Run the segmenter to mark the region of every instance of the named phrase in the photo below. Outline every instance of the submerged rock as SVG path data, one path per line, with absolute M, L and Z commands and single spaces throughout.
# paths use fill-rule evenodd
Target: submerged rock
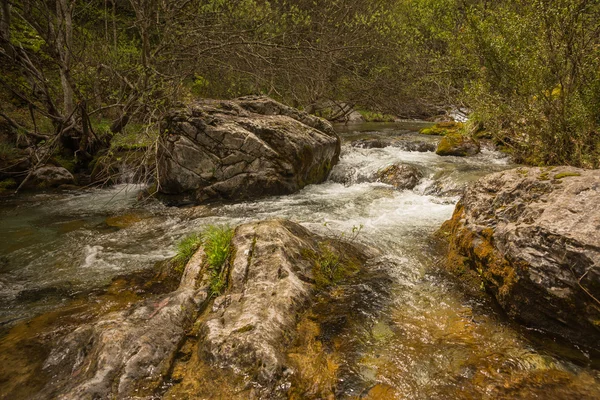
M 466 279 L 481 279 L 509 316 L 529 326 L 566 339 L 592 349 L 600 349 L 600 209 L 594 206 L 600 204 L 600 171 L 561 167 L 557 168 L 520 168 L 489 175 L 467 189 L 457 207 L 451 220 L 446 222 L 442 230 L 449 238 L 449 252 L 447 265 L 451 271 Z
M 439 143 L 435 153 L 441 156 L 471 156 L 480 153 L 480 144 L 475 140 L 467 136 L 459 134 L 446 134 Z
M 437 146 L 435 142 L 417 140 L 411 141 L 411 140 L 387 138 L 374 138 L 370 139 L 361 139 L 351 142 L 352 147 L 368 149 L 375 148 L 396 147 L 405 151 L 428 152 L 434 152 Z
M 392 185 L 396 190 L 413 189 L 422 177 L 421 173 L 415 166 L 403 164 L 393 164 L 377 172 L 377 177 L 380 182 Z
M 324 182 L 332 167 L 338 162 L 341 142 L 331 125 L 327 121 L 276 102 L 266 97 L 245 97 L 235 100 L 227 101 L 207 100 L 194 103 L 183 109 L 172 112 L 166 119 L 159 148 L 158 176 L 160 192 L 164 194 L 189 195 L 197 203 L 220 199 L 237 201 L 271 195 L 291 194 L 309 184 Z

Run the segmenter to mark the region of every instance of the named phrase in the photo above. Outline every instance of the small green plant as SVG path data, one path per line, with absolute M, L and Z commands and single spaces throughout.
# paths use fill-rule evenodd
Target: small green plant
M 351 243 L 354 242 L 362 230 L 364 226 L 363 224 L 358 225 L 353 225 L 352 229 L 349 235 L 346 235 L 346 232 L 336 233 L 329 227 L 329 223 L 325 222 L 323 225 L 329 232 L 328 236 L 335 240 L 343 240 L 347 241 Z
M 0 194 L 7 192 L 9 189 L 16 188 L 17 186 L 17 184 L 15 180 L 11 178 L 8 179 L 0 181 Z
M 233 237 L 234 230 L 227 226 L 211 226 L 206 228 L 202 235 L 202 242 L 206 256 L 206 262 L 211 275 L 210 280 L 210 291 L 211 296 L 217 296 L 221 294 L 227 283 L 226 274 L 228 270 L 227 266 L 231 255 L 231 241 Z
M 210 225 L 200 234 L 195 233 L 187 236 L 177 243 L 177 254 L 174 259 L 175 263 L 175 271 L 182 272 L 186 264 L 191 258 L 201 245 L 202 246 L 206 257 L 205 265 L 210 273 L 210 278 L 209 287 L 211 296 L 217 296 L 221 294 L 227 283 L 227 273 L 229 260 L 232 252 L 231 243 L 234 234 L 234 230 L 227 226 L 218 226 Z
M 182 272 L 185 265 L 191 258 L 200 246 L 202 243 L 202 239 L 200 235 L 196 234 L 192 234 L 187 236 L 181 240 L 177 244 L 177 253 L 174 259 L 175 263 L 176 263 L 175 270 L 179 272 Z

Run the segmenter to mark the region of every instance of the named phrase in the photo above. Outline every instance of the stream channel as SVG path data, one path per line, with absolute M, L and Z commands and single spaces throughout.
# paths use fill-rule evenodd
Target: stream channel
M 337 333 L 339 343 L 337 398 L 423 399 L 486 398 L 600 398 L 600 373 L 583 353 L 568 357 L 559 356 L 552 346 L 532 339 L 530 334 L 509 321 L 488 301 L 466 296 L 452 279 L 438 270 L 440 255 L 432 235 L 451 216 L 463 186 L 486 174 L 513 167 L 502 154 L 487 150 L 474 157 L 441 157 L 432 152 L 405 151 L 403 147 L 363 148 L 352 146 L 351 142 L 358 139 L 387 138 L 410 141 L 434 141 L 438 139 L 416 134 L 420 124 L 396 123 L 337 127 L 344 141 L 341 159 L 326 183 L 306 187 L 297 194 L 235 204 L 182 208 L 168 207 L 154 200 L 137 203 L 140 186 L 122 184 L 106 188 L 74 192 L 25 194 L 0 201 L 0 341 L 12 340 L 11 329 L 32 317 L 60 308 L 76 296 L 108 284 L 113 277 L 148 267 L 175 254 L 175 243 L 187 234 L 200 231 L 209 224 L 226 224 L 232 227 L 244 222 L 275 218 L 289 219 L 323 235 L 350 236 L 354 227 L 362 227 L 355 240 L 383 250 L 390 280 L 378 293 L 375 287 L 363 288 L 362 303 L 349 306 L 342 312 L 349 313 L 343 329 Z M 387 185 L 369 179 L 377 170 L 397 162 L 415 165 L 424 176 L 413 190 L 398 191 Z M 0 379 L 0 399 L 2 395 L 4 382 Z

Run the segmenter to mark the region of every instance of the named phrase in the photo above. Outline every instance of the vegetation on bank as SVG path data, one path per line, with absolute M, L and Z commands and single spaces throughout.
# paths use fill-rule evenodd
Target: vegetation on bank
M 517 161 L 538 165 L 566 164 L 584 167 L 600 167 L 600 36 L 600 3 L 587 0 L 528 1 L 402 0 L 265 1 L 259 0 L 179 0 L 164 2 L 155 0 L 95 1 L 54 0 L 2 1 L 0 24 L 0 179 L 12 178 L 19 183 L 36 167 L 52 161 L 74 172 L 89 174 L 99 158 L 122 151 L 148 152 L 143 161 L 152 156 L 161 119 L 177 103 L 198 97 L 227 98 L 250 94 L 264 94 L 315 114 L 323 104 L 344 104 L 344 110 L 378 110 L 361 112 L 369 121 L 441 115 L 454 106 L 471 109 L 471 119 L 516 156 Z

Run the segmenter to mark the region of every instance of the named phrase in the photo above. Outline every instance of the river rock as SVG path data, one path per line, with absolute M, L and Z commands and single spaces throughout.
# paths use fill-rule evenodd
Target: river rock
M 415 166 L 397 163 L 382 169 L 377 172 L 377 177 L 380 182 L 392 185 L 396 190 L 413 189 L 422 177 L 421 173 Z
M 436 154 L 443 156 L 471 156 L 480 153 L 480 144 L 475 140 L 469 137 L 459 134 L 446 134 L 440 141 L 436 150 Z
M 31 179 L 31 184 L 41 187 L 57 187 L 64 184 L 74 184 L 74 177 L 68 170 L 62 167 L 51 165 L 45 165 L 32 172 Z
M 376 251 L 313 234 L 298 224 L 283 220 L 273 220 L 242 225 L 236 228 L 231 244 L 232 254 L 226 265 L 227 286 L 223 294 L 215 298 L 209 294 L 211 274 L 206 262 L 207 256 L 201 247 L 186 265 L 178 288 L 172 292 L 147 298 L 124 309 L 100 316 L 95 322 L 83 324 L 60 340 L 44 363 L 43 370 L 52 378 L 39 398 L 82 399 L 91 398 L 150 398 L 168 380 L 188 335 L 193 334 L 199 337 L 195 351 L 216 370 L 227 370 L 241 378 L 264 385 L 267 391 L 276 389 L 275 383 L 293 373 L 286 351 L 294 337 L 299 314 L 308 307 L 323 278 L 320 274 L 319 261 L 325 245 L 329 250 L 329 257 L 336 257 L 340 269 L 348 259 L 356 266 L 377 255 Z
M 321 279 L 318 274 L 319 257 L 325 243 L 335 243 L 330 249 L 343 265 L 351 258 L 355 264 L 364 262 L 376 254 L 374 250 L 342 242 L 328 240 L 313 234 L 298 224 L 283 220 L 273 220 L 239 226 L 232 242 L 236 256 L 231 264 L 229 286 L 226 294 L 215 300 L 209 316 L 203 327 L 201 350 L 208 359 L 222 367 L 227 367 L 243 376 L 249 376 L 263 384 L 268 384 L 294 372 L 290 369 L 286 355 L 286 347 L 294 336 L 298 316 L 309 304 Z
M 600 210 L 596 205 L 600 204 L 600 171 L 561 167 L 552 169 L 534 168 L 520 168 L 489 175 L 468 188 L 457 206 L 452 219 L 445 224 L 442 230 L 449 238 L 448 268 L 464 278 L 480 278 L 509 316 L 531 327 L 556 335 L 592 349 L 600 349 Z
M 340 139 L 327 121 L 284 105 L 266 97 L 251 96 L 229 101 L 221 100 L 206 100 L 193 103 L 168 115 L 160 138 L 158 170 L 159 189 L 162 194 L 189 195 L 198 203 L 221 199 L 233 201 L 250 199 L 270 195 L 291 194 L 309 184 L 324 182 L 332 167 L 338 162 L 340 150 Z

